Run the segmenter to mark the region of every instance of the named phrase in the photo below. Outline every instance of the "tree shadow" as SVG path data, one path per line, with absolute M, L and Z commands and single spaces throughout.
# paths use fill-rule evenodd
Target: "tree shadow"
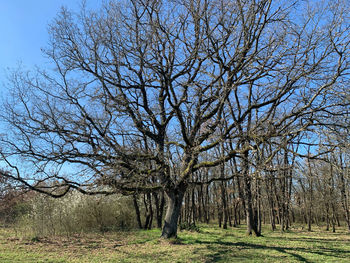
M 283 254 L 287 257 L 292 256 L 296 261 L 305 262 L 312 262 L 298 253 L 298 252 L 316 254 L 322 256 L 331 256 L 336 257 L 340 259 L 345 259 L 350 257 L 350 252 L 346 250 L 331 248 L 316 248 L 317 250 L 313 250 L 309 248 L 293 247 L 278 246 L 271 245 L 273 246 L 266 245 L 254 244 L 243 242 L 231 242 L 223 241 L 219 239 L 212 241 L 206 241 L 198 239 L 193 240 L 193 244 L 204 244 L 209 251 L 211 251 L 210 255 L 207 256 L 207 262 L 217 262 L 225 259 L 232 256 L 232 261 L 241 259 L 242 260 L 256 259 L 260 255 L 256 253 L 254 254 L 244 253 L 242 257 L 242 253 L 238 253 L 237 258 L 235 256 L 235 249 L 238 249 L 239 251 L 247 249 L 262 250 L 274 250 Z M 202 253 L 199 249 L 197 253 Z
M 324 238 L 326 239 L 320 238 L 314 238 L 302 237 L 296 238 L 292 237 L 288 237 L 287 240 L 291 241 L 304 242 L 309 242 L 313 243 L 317 242 L 328 243 L 332 243 L 339 242 L 339 240 L 335 239 L 330 239 Z M 350 240 L 341 240 L 342 243 L 350 243 Z M 275 237 L 275 239 L 278 239 L 278 237 Z

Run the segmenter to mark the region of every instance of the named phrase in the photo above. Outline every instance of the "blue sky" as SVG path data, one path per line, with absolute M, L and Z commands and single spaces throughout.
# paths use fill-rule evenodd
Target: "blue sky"
M 25 68 L 29 69 L 36 65 L 42 65 L 46 61 L 42 56 L 40 49 L 46 46 L 48 39 L 48 33 L 47 31 L 48 25 L 54 18 L 62 6 L 75 10 L 79 9 L 81 0 L 0 0 L 0 34 L 1 38 L 0 45 L 0 89 L 5 80 L 5 76 L 6 68 L 11 68 L 16 67 L 20 62 Z M 95 0 L 91 0 L 87 3 L 96 2 L 102 2 Z

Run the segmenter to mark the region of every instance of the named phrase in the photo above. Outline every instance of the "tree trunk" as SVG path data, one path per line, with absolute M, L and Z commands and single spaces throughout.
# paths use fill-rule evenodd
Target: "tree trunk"
M 325 205 L 326 219 L 326 231 L 329 231 L 330 222 L 329 211 L 329 205 L 328 200 Z
M 339 172 L 341 199 L 342 206 L 344 210 L 345 214 L 345 218 L 349 232 L 350 232 L 350 213 L 348 201 L 348 197 L 346 193 L 346 185 L 344 177 L 345 171 L 345 169 L 343 163 L 343 157 L 341 153 L 340 154 L 339 158 L 340 160 L 340 174 Z
M 148 226 L 147 230 L 148 228 L 149 230 L 152 229 L 153 215 L 152 200 L 151 194 L 149 193 L 148 192 L 147 197 L 149 201 L 148 203 L 149 205 L 150 216 L 150 220 Z
M 138 222 L 138 226 L 141 230 L 142 229 L 142 225 L 140 213 L 139 207 L 137 199 L 137 196 L 135 195 L 133 195 L 133 202 L 135 210 L 137 222 Z
M 243 172 L 244 193 L 245 207 L 246 218 L 247 230 L 247 235 L 252 235 L 253 231 L 256 236 L 260 236 L 261 234 L 258 230 L 258 219 L 257 217 L 258 215 L 256 207 L 254 207 L 254 203 L 252 191 L 252 179 L 249 173 L 249 165 L 248 161 L 249 153 L 245 151 L 244 155 L 243 168 L 242 166 Z
M 239 218 L 239 200 L 238 202 L 235 198 L 234 203 L 234 207 L 232 208 L 234 208 L 233 212 L 234 220 L 233 226 L 236 227 L 239 225 L 238 216 Z
M 162 220 L 164 208 L 165 200 L 164 196 L 164 192 L 159 192 L 161 193 L 153 193 L 154 201 L 156 209 L 156 214 L 157 226 L 158 228 L 162 228 Z M 160 201 L 159 199 L 160 197 Z
M 258 230 L 258 222 L 257 218 L 258 214 L 257 215 L 257 210 L 253 208 L 253 201 L 251 187 L 251 179 L 248 174 L 245 174 L 244 182 L 245 184 L 245 201 L 246 205 L 245 209 L 246 213 L 247 233 L 247 235 L 251 235 L 254 231 L 255 236 L 260 236 L 261 234 Z
M 167 206 L 168 205 L 165 217 L 164 224 L 161 237 L 166 238 L 176 237 L 177 233 L 178 221 L 182 204 L 183 199 L 186 188 L 187 187 L 183 187 L 181 188 L 173 189 L 166 191 L 167 198 L 168 202 Z
M 191 200 L 191 220 L 190 225 L 191 225 L 195 226 L 197 218 L 196 206 L 195 197 L 195 190 L 193 187 L 192 191 Z
M 145 194 L 144 193 L 144 197 L 145 213 L 145 220 L 144 229 L 151 229 L 152 227 L 153 212 L 152 205 L 151 194 L 149 193 Z
M 228 212 L 226 198 L 226 186 L 224 182 L 221 182 L 221 201 L 222 203 L 221 210 L 222 208 L 221 215 L 223 214 L 223 229 L 227 229 L 228 216 Z
M 335 225 L 336 223 L 336 216 L 335 216 L 336 214 L 334 204 L 332 204 L 332 232 L 335 233 L 336 231 Z

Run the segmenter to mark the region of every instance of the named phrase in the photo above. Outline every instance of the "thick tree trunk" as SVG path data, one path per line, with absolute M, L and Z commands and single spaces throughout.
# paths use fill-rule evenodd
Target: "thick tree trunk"
M 166 191 L 167 198 L 168 202 L 167 206 L 168 205 L 165 217 L 164 224 L 162 231 L 162 235 L 160 235 L 164 238 L 167 238 L 176 237 L 177 233 L 178 221 L 182 204 L 183 199 L 186 188 L 182 187 L 181 189 L 174 189 Z

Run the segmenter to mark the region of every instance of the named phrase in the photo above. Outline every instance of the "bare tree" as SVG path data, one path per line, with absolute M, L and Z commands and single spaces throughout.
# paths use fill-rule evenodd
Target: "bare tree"
M 88 194 L 121 192 L 128 193 L 164 191 L 168 200 L 162 236 L 168 238 L 176 235 L 179 215 L 184 195 L 195 171 L 221 165 L 235 157 L 243 179 L 248 231 L 259 235 L 252 193 L 254 176 L 285 146 L 280 138 L 288 138 L 287 144 L 314 125 L 314 119 L 320 110 L 332 112 L 331 105 L 326 103 L 329 94 L 337 88 L 338 83 L 344 82 L 349 72 L 349 37 L 348 12 L 346 4 L 339 1 L 317 5 L 303 1 L 298 2 L 261 0 L 257 1 L 243 0 L 230 1 L 184 0 L 175 1 L 131 0 L 122 2 L 109 1 L 100 11 L 90 11 L 83 9 L 78 15 L 63 9 L 50 27 L 51 42 L 44 52 L 53 64 L 53 70 L 37 70 L 33 73 L 17 71 L 12 74 L 10 87 L 11 95 L 1 114 L 11 133 L 1 137 L 2 158 L 12 170 L 8 175 L 34 189 L 56 196 L 62 196 L 72 188 Z M 274 150 L 256 165 L 253 161 L 261 144 L 267 143 L 274 144 Z M 232 144 L 220 156 L 204 159 L 204 154 L 211 153 L 223 143 Z M 101 188 L 106 184 L 111 188 Z

